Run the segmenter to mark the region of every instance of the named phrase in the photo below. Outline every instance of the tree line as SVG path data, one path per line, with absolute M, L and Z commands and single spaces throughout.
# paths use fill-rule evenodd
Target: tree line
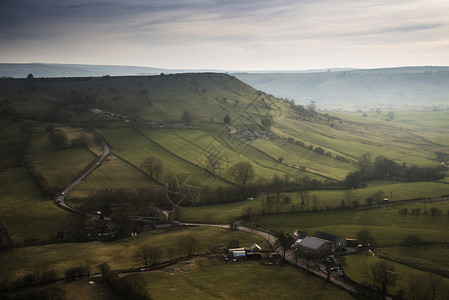
M 358 161 L 359 170 L 348 174 L 345 179 L 345 188 L 355 188 L 364 187 L 368 181 L 379 179 L 405 181 L 413 182 L 418 181 L 430 181 L 439 180 L 444 178 L 444 166 L 432 167 L 419 167 L 415 165 L 408 167 L 405 163 L 399 164 L 383 156 L 378 156 L 373 160 L 370 153 L 364 153 Z

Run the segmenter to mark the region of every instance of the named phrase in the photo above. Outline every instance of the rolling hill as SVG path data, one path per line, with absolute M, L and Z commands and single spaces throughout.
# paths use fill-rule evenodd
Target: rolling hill
M 358 109 L 366 111 L 374 110 L 378 108 L 385 109 L 404 110 L 427 109 L 447 107 L 449 96 L 449 67 L 440 67 L 428 66 L 426 67 L 410 67 L 394 68 L 349 70 L 322 72 L 294 73 L 247 73 L 233 74 L 238 78 L 256 88 L 280 97 L 294 100 L 300 104 L 305 104 L 315 100 L 320 109 L 335 110 L 348 109 L 354 111 Z

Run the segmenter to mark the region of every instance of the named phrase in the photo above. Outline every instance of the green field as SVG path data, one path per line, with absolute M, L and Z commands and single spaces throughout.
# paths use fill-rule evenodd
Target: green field
M 355 299 L 337 288 L 290 266 L 279 267 L 275 266 L 265 266 L 257 262 L 231 263 L 225 263 L 220 260 L 212 259 L 195 259 L 188 265 L 183 264 L 167 268 L 163 270 L 143 273 L 148 283 L 148 290 L 153 299 L 238 299 L 242 298 L 255 299 Z
M 98 157 L 86 148 L 68 148 L 60 150 L 50 143 L 48 137 L 48 133 L 44 132 L 34 134 L 32 138 L 30 147 L 28 151 L 27 160 L 30 165 L 34 166 L 35 170 L 43 176 L 51 187 L 57 190 L 61 189 L 71 182 Z
M 99 168 L 96 169 L 71 192 L 69 196 L 71 198 L 88 198 L 97 189 L 105 189 L 109 188 L 120 189 L 149 189 L 155 186 L 156 184 L 151 178 L 140 170 L 117 157 L 111 154 L 102 164 Z
M 112 148 L 111 156 L 70 193 L 69 197 L 75 205 L 83 204 L 97 189 L 151 189 L 157 185 L 166 185 L 173 175 L 182 183 L 212 188 L 229 187 L 239 184 L 227 170 L 237 162 L 249 162 L 254 168 L 257 180 L 288 176 L 292 181 L 304 177 L 331 182 L 343 181 L 347 174 L 357 170 L 357 161 L 364 153 L 370 153 L 372 158 L 383 156 L 402 166 L 438 167 L 448 175 L 449 155 L 448 111 L 430 112 L 395 112 L 394 119 L 386 120 L 386 111 L 365 114 L 340 112 L 334 113 L 309 111 L 255 89 L 226 74 L 205 73 L 130 77 L 78 78 L 19 80 L 2 80 L 0 87 L 0 108 L 10 119 L 0 118 L 0 218 L 16 245 L 49 241 L 59 230 L 69 228 L 79 219 L 55 206 L 51 199 L 42 196 L 43 191 L 55 194 L 72 181 L 101 155 L 103 149 L 95 130 L 99 131 Z M 317 230 L 354 238 L 360 229 L 368 229 L 376 239 L 381 250 L 390 256 L 426 266 L 448 268 L 447 251 L 444 247 L 424 245 L 409 250 L 399 246 L 407 235 L 417 235 L 425 242 L 449 243 L 449 201 L 407 204 L 366 210 L 337 210 L 345 196 L 345 190 L 314 190 L 309 192 L 315 199 L 302 204 L 293 187 L 280 194 L 281 201 L 268 209 L 281 214 L 261 215 L 262 210 L 267 211 L 267 197 L 276 194 L 267 188 L 251 201 L 193 207 L 178 207 L 174 216 L 184 221 L 218 223 L 229 223 L 251 210 L 251 222 L 268 229 L 289 232 L 299 229 L 312 233 Z M 253 297 L 296 298 L 299 290 L 310 290 L 310 294 L 303 294 L 305 299 L 332 298 L 336 291 L 317 283 L 290 268 L 279 269 L 252 264 L 223 265 L 205 261 L 192 271 L 175 275 L 162 271 L 146 274 L 150 292 L 157 300 L 169 293 L 175 297 L 189 295 L 196 299 Z M 241 244 L 266 243 L 259 237 L 232 231 L 207 228 L 190 228 L 175 230 L 151 231 L 110 243 L 55 244 L 17 248 L 4 252 L 0 258 L 0 269 L 8 269 L 18 275 L 33 271 L 37 258 L 54 266 L 61 277 L 68 267 L 88 264 L 94 270 L 99 263 L 108 262 L 113 269 L 137 267 L 132 258 L 133 250 L 146 241 L 164 248 L 163 259 L 169 259 L 177 248 L 177 240 L 184 234 L 192 234 L 199 239 L 198 253 L 215 253 L 231 239 L 239 239 Z M 406 182 L 379 180 L 369 182 L 367 187 L 353 190 L 350 199 L 363 205 L 368 197 L 381 190 L 389 201 L 437 197 L 449 194 L 449 176 L 434 182 Z M 57 148 L 48 138 L 52 124 L 65 124 L 55 127 L 64 131 L 69 141 L 86 134 L 87 146 Z M 141 164 L 150 155 L 162 160 L 163 170 L 158 179 L 152 179 L 142 171 Z M 177 121 L 188 118 L 194 129 L 147 129 L 146 122 Z M 206 152 L 216 152 L 223 158 L 214 178 L 205 169 Z M 255 139 L 245 136 L 238 140 L 229 135 L 228 131 L 243 131 L 265 132 L 269 127 L 273 134 L 269 139 L 261 137 Z M 348 257 L 348 273 L 361 281 L 359 267 L 365 263 L 366 256 Z M 49 187 L 38 186 L 24 167 L 42 175 Z M 126 118 L 90 112 L 91 107 L 126 116 Z M 431 207 L 438 207 L 443 214 L 434 216 L 429 213 Z M 413 274 L 413 269 L 397 266 L 401 273 Z M 231 118 L 227 128 L 223 122 L 226 115 Z M 290 196 L 290 203 L 282 203 L 285 196 Z M 419 215 L 410 212 L 417 208 L 422 209 Z M 401 208 L 408 208 L 408 213 L 398 213 Z
M 9 169 L 0 171 L 0 196 L 0 218 L 4 223 L 6 228 L 14 243 L 17 245 L 33 240 L 38 243 L 48 241 L 60 229 L 70 225 L 77 219 L 77 217 L 56 207 L 52 200 L 42 196 L 42 192 L 25 170 L 20 168 L 11 168 Z
M 449 247 L 445 244 L 440 244 L 436 243 L 434 244 L 424 244 L 412 246 L 401 246 L 389 247 L 377 249 L 377 252 L 399 262 L 405 262 L 405 263 L 418 268 L 443 272 L 449 275 L 449 265 L 448 261 L 449 253 Z
M 140 265 L 133 258 L 134 252 L 138 246 L 144 243 L 156 245 L 162 249 L 162 260 L 179 257 L 178 242 L 179 238 L 186 235 L 193 235 L 198 241 L 195 248 L 195 252 L 204 254 L 211 253 L 218 253 L 227 247 L 229 240 L 234 239 L 239 240 L 241 246 L 248 247 L 257 242 L 263 249 L 270 249 L 266 241 L 258 236 L 241 232 L 222 229 L 195 227 L 186 228 L 150 231 L 144 232 L 135 237 L 131 237 L 112 242 L 67 243 L 17 248 L 3 253 L 0 259 L 0 269 L 9 270 L 17 276 L 21 274 L 32 272 L 35 265 L 40 262 L 46 262 L 55 269 L 59 277 L 64 277 L 64 273 L 68 268 L 87 264 L 94 272 L 98 272 L 97 265 L 106 261 L 114 269 L 123 269 L 137 267 Z M 168 253 L 171 248 L 172 254 Z M 20 260 L 20 264 L 15 263 Z
M 346 261 L 347 265 L 344 269 L 346 273 L 350 278 L 359 283 L 362 283 L 367 280 L 364 274 L 365 268 L 369 268 L 369 266 L 379 260 L 378 256 L 373 256 L 366 251 L 363 251 L 359 254 L 346 256 Z M 396 263 L 392 263 L 395 269 L 399 276 L 396 285 L 388 288 L 388 293 L 393 295 L 402 289 L 405 291 L 407 291 L 408 282 L 412 276 L 421 275 L 425 274 L 425 272 L 417 270 L 413 268 L 400 264 Z M 444 278 L 440 287 L 439 292 L 440 296 L 436 299 L 447 299 L 449 296 L 449 279 Z
M 384 192 L 386 197 L 394 201 L 418 198 L 425 198 L 436 197 L 449 194 L 449 185 L 445 183 L 431 182 L 424 182 L 402 183 L 383 181 L 374 181 L 366 188 L 353 190 L 351 197 L 351 201 L 357 200 L 361 205 L 365 205 L 365 199 L 371 196 L 376 192 L 380 190 Z M 266 199 L 267 195 L 263 194 L 251 201 L 223 204 L 219 204 L 211 206 L 188 207 L 178 208 L 178 215 L 180 220 L 194 222 L 217 223 L 227 223 L 242 216 L 246 208 L 251 208 L 254 213 L 262 213 L 262 206 L 266 205 L 264 210 L 268 213 Z M 340 207 L 342 199 L 345 198 L 345 190 L 322 190 L 320 191 L 311 191 L 310 194 L 315 195 L 318 200 L 316 209 L 320 210 L 328 208 L 332 209 Z M 281 199 L 288 195 L 291 199 L 291 203 L 285 204 L 281 201 L 277 206 L 281 212 L 292 212 L 292 206 L 295 206 L 295 211 L 310 210 L 314 209 L 314 203 L 311 201 L 306 202 L 304 206 L 300 205 L 301 201 L 297 193 L 281 193 Z M 431 203 L 424 204 L 420 203 L 409 206 L 410 210 L 418 207 L 424 210 L 425 206 L 429 209 L 434 205 Z M 449 202 L 439 202 L 438 206 L 445 214 L 449 208 Z M 274 212 L 276 208 L 273 206 L 271 212 Z M 403 206 L 399 206 L 396 210 Z
M 154 156 L 162 160 L 164 170 L 159 179 L 163 183 L 168 182 L 168 177 L 174 175 L 187 177 L 191 175 L 190 184 L 199 186 L 204 185 L 215 187 L 219 185 L 225 185 L 229 184 L 222 180 L 217 180 L 206 174 L 203 169 L 167 151 L 152 141 L 131 128 L 122 128 L 113 130 L 103 130 L 103 133 L 108 141 L 112 146 L 112 152 L 117 155 L 126 160 L 137 167 L 139 167 L 142 161 L 149 156 Z
M 376 240 L 379 246 L 398 245 L 409 235 L 416 235 L 420 237 L 422 241 L 449 243 L 449 234 L 446 229 L 449 225 L 449 218 L 447 214 L 436 216 L 420 214 L 402 214 L 398 213 L 399 207 L 386 207 L 382 208 L 365 210 L 350 210 L 328 211 L 309 213 L 282 214 L 267 216 L 260 216 L 259 223 L 261 227 L 278 231 L 289 232 L 299 229 L 308 232 L 312 234 L 316 231 L 328 232 L 334 234 L 343 236 L 347 238 L 356 238 L 357 232 L 362 229 L 368 229 Z M 447 202 L 442 202 L 432 203 L 431 206 L 446 208 Z M 424 205 L 422 204 L 413 204 L 406 206 L 400 206 L 400 208 L 406 207 L 411 208 Z

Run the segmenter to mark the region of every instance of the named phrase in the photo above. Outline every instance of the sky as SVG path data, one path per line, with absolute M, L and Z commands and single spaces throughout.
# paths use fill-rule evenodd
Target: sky
M 449 0 L 239 0 L 20 0 L 0 0 L 0 63 L 52 63 L 142 66 L 175 69 L 258 70 L 301 70 L 344 67 L 357 68 L 370 68 L 431 65 L 438 66 L 449 66 Z

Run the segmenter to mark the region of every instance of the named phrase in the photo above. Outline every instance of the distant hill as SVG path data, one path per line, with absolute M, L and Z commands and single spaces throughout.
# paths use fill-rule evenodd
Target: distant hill
M 0 63 L 0 77 L 24 78 L 31 73 L 35 77 L 82 77 L 101 76 L 106 75 L 115 76 L 138 75 L 154 75 L 169 71 L 165 69 L 145 67 L 127 66 L 99 65 L 62 64 L 27 63 L 22 64 L 4 63 Z
M 236 73 L 235 76 L 255 88 L 282 98 L 292 99 L 299 104 L 306 104 L 314 100 L 319 108 L 356 108 L 377 107 L 393 109 L 401 109 L 412 106 L 447 106 L 449 102 L 449 67 L 429 67 L 410 67 L 379 69 L 352 70 L 304 73 Z
M 394 110 L 415 109 L 445 109 L 449 102 L 449 67 L 421 66 L 423 67 L 409 67 L 374 69 L 331 69 L 284 71 L 250 71 L 240 72 L 226 71 L 239 79 L 257 89 L 281 98 L 292 99 L 298 104 L 307 104 L 314 100 L 319 109 L 334 110 L 374 110 L 378 108 Z M 133 66 L 93 65 L 61 64 L 45 64 L 41 63 L 19 64 L 0 63 L 0 77 L 24 78 L 31 73 L 35 78 L 80 77 L 100 77 L 105 75 L 118 76 L 158 75 L 162 73 L 168 74 L 209 72 L 220 73 L 225 72 L 218 70 L 180 70 Z

